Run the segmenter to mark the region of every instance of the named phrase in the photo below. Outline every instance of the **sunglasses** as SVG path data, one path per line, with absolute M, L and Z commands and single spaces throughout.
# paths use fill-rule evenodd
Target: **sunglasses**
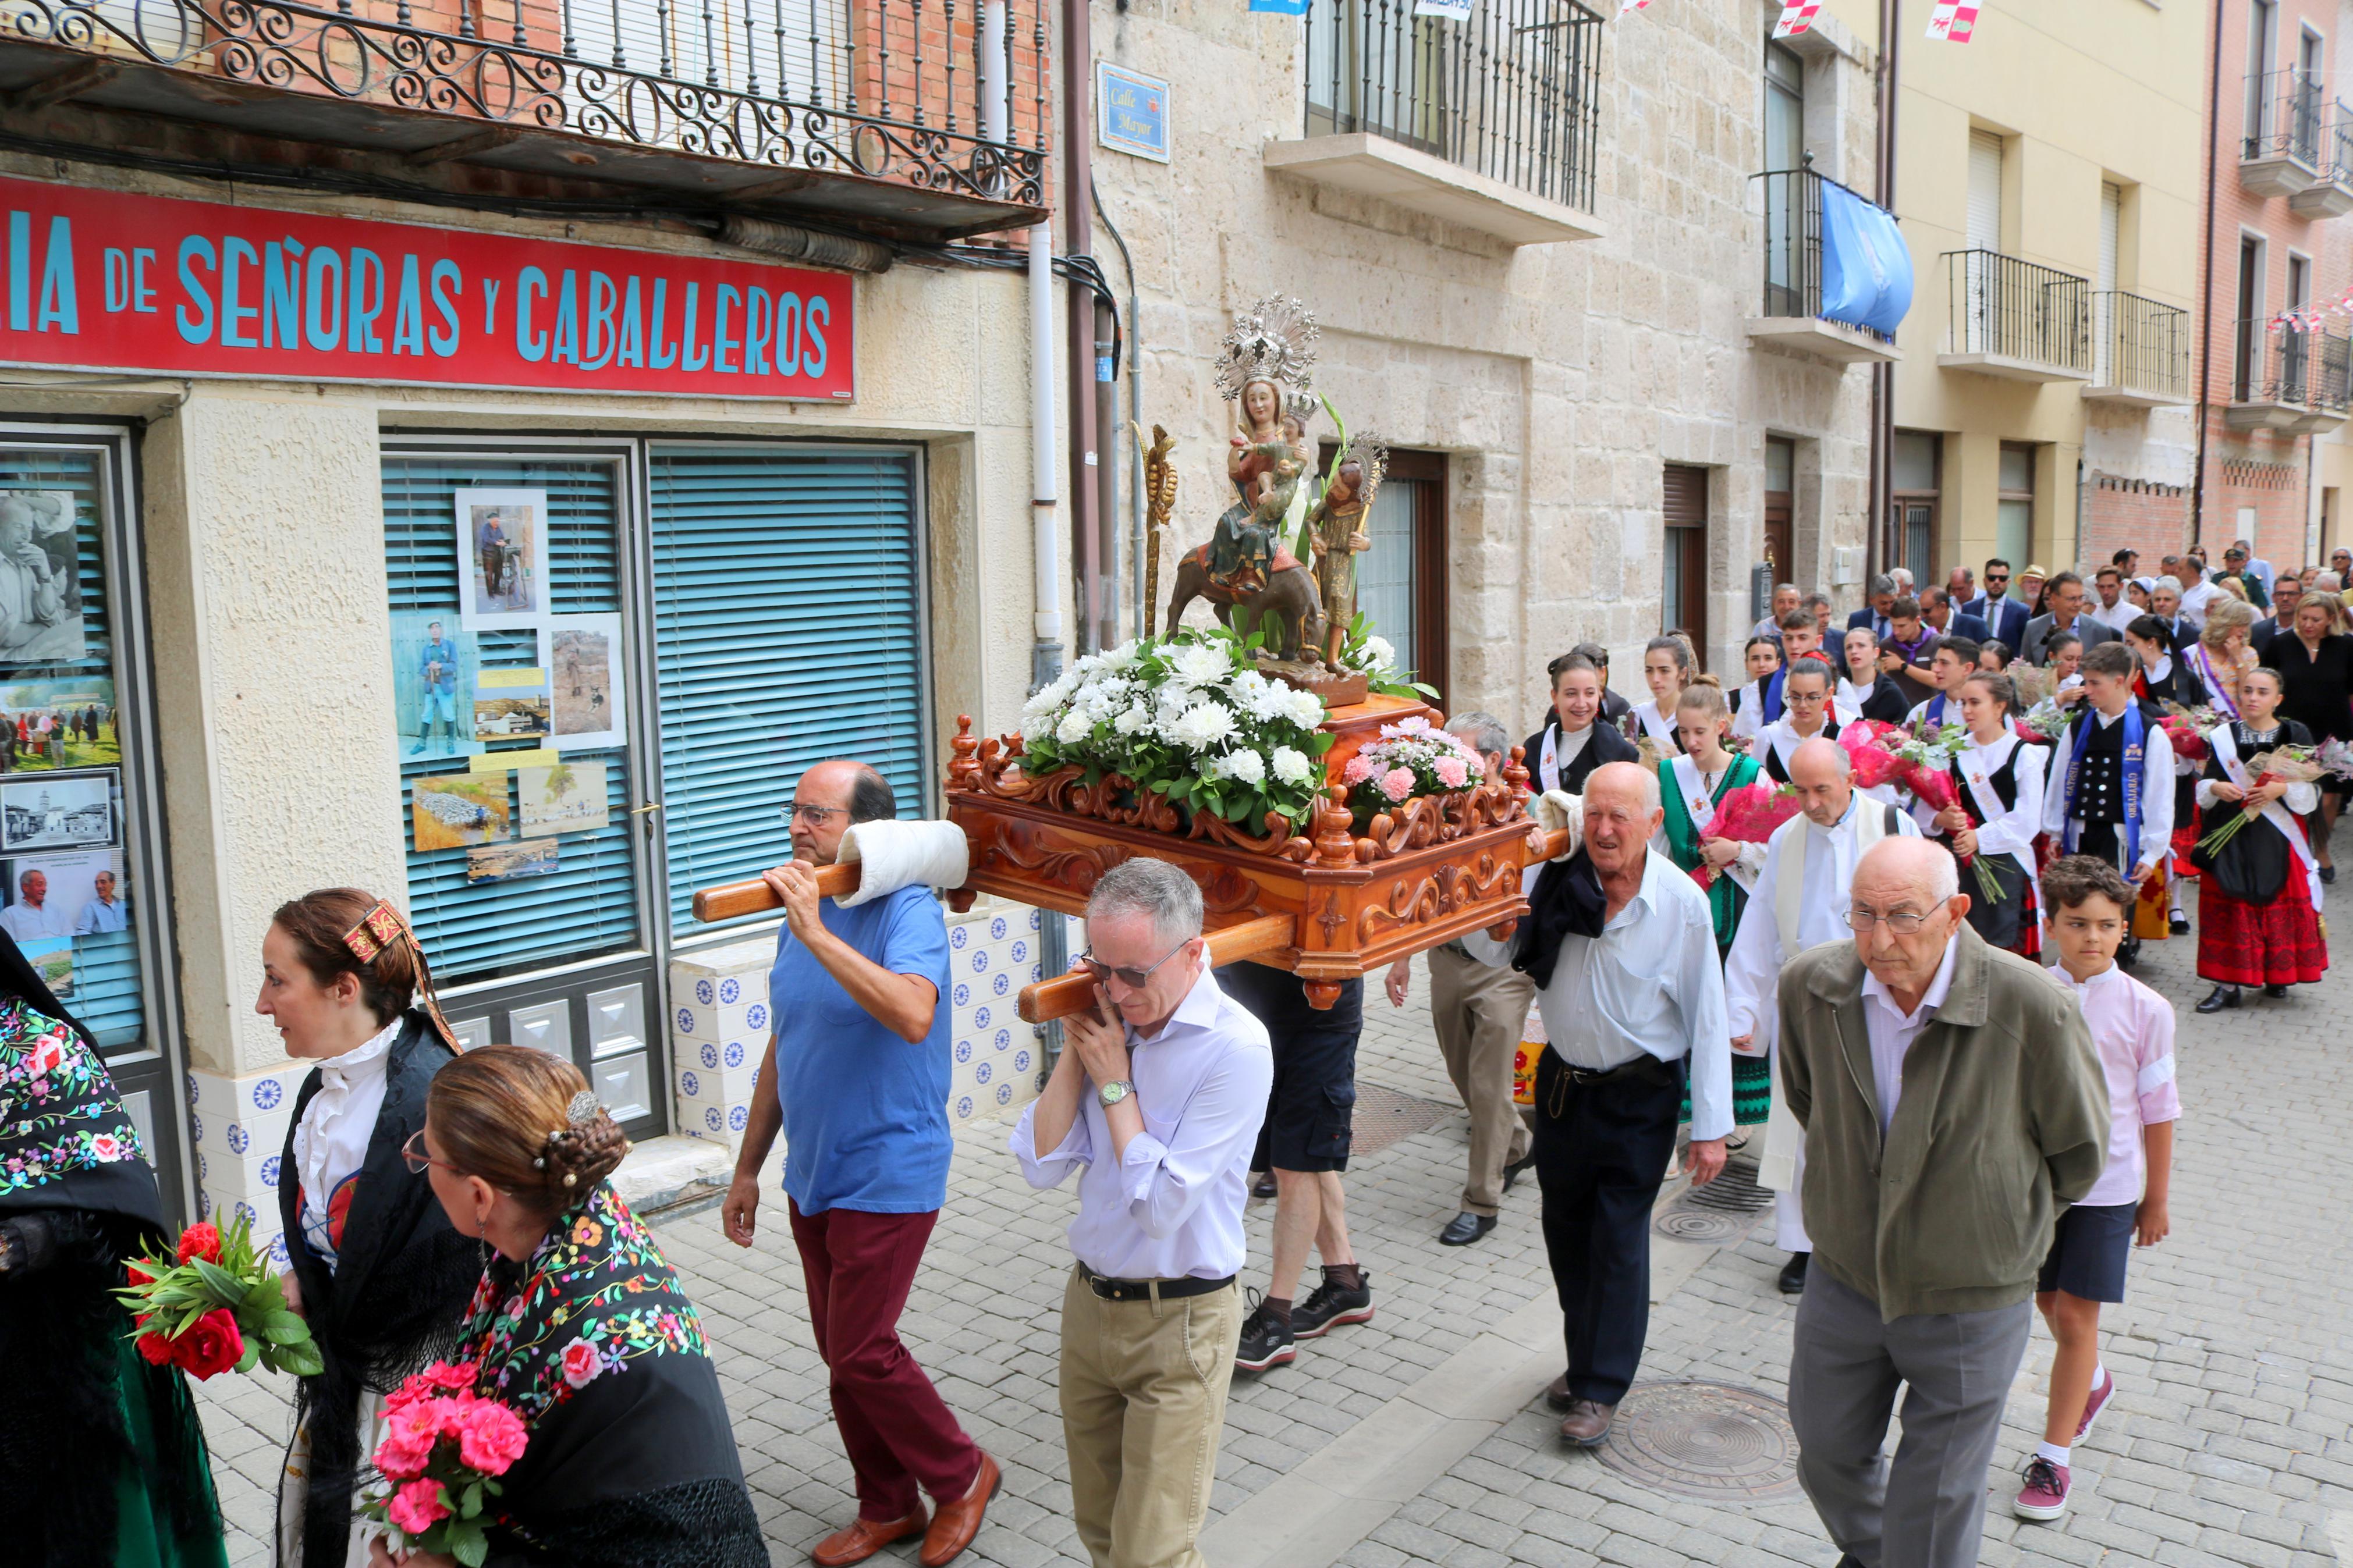
M 422 1174 L 431 1166 L 438 1166 L 454 1173 L 463 1173 L 456 1165 L 429 1155 L 424 1142 L 424 1130 L 420 1129 L 402 1145 L 401 1153 L 405 1163 L 411 1174 Z
M 1989 584 L 2006 584 L 2010 579 L 2009 574 L 1989 574 L 1984 580 Z
M 1091 949 L 1081 955 L 1080 962 L 1100 984 L 1115 978 L 1130 990 L 1140 990 L 1149 983 L 1152 974 L 1187 945 L 1192 939 L 1187 938 L 1147 968 L 1108 965 L 1092 957 Z

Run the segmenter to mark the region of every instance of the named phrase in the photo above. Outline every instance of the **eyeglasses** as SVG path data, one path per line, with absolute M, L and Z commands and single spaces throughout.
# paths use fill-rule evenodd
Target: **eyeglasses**
M 1883 915 L 1862 907 L 1851 907 L 1843 918 L 1845 925 L 1859 934 L 1865 934 L 1883 922 L 1897 935 L 1906 936 L 1918 933 L 1931 917 L 1927 914 L 1905 910 L 1892 911 Z
M 803 822 L 814 828 L 822 828 L 832 816 L 845 814 L 847 808 L 837 808 L 795 804 L 778 807 L 779 813 L 787 822 Z
M 2006 584 L 2010 579 L 2009 574 L 1996 574 L 1989 573 L 1983 580 L 1989 585 Z
M 422 1174 L 431 1166 L 438 1165 L 455 1173 L 462 1173 L 456 1165 L 430 1155 L 424 1143 L 424 1130 L 420 1128 L 402 1145 L 401 1155 L 411 1174 Z
M 1131 990 L 1139 990 L 1148 984 L 1152 974 L 1187 945 L 1192 939 L 1188 938 L 1179 943 L 1148 968 L 1107 965 L 1092 957 L 1091 949 L 1082 954 L 1080 961 L 1100 984 L 1107 983 L 1109 979 L 1115 978 Z

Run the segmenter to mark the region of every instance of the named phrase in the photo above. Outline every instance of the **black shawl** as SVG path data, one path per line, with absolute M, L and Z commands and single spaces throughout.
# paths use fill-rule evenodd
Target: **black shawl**
M 607 1184 L 557 1219 L 534 1254 L 521 1265 L 499 1256 L 484 1273 L 467 1318 L 460 1353 L 479 1366 L 475 1391 L 515 1408 L 530 1427 L 529 1444 L 495 1500 L 489 1568 L 768 1568 L 767 1552 L 743 1480 L 738 1447 L 695 1310 L 646 1229 Z
M 118 1480 L 129 1467 L 141 1469 L 149 1496 L 169 1499 L 173 1524 L 182 1537 L 218 1532 L 214 1500 L 182 1483 L 202 1468 L 189 1440 L 198 1432 L 179 1371 L 122 1357 L 120 1347 L 133 1325 L 112 1290 L 124 1285 L 123 1258 L 165 1245 L 164 1212 L 156 1179 L 88 1030 L 65 1010 L 6 932 L 0 933 L 0 1005 L 21 1025 L 24 1007 L 72 1030 L 43 1055 L 42 1092 L 32 1093 L 33 1058 L 17 1044 L 0 1052 L 0 1221 L 16 1265 L 0 1275 L 0 1494 L 24 1501 L 11 1511 L 10 1548 L 26 1561 L 66 1568 L 100 1568 L 114 1562 L 119 1519 Z M 157 1450 L 134 1446 L 124 1425 L 118 1381 L 127 1368 L 142 1379 Z
M 1617 728 L 1615 718 L 1606 715 L 1594 722 L 1587 743 L 1577 755 L 1560 766 L 1559 787 L 1567 794 L 1582 796 L 1586 779 L 1595 768 L 1610 762 L 1641 762 L 1640 749 Z M 1531 773 L 1531 787 L 1540 792 L 1544 787 L 1537 773 L 1546 732 L 1560 728 L 1556 716 L 1525 744 L 1523 764 Z M 1631 711 L 1621 705 L 1622 712 Z
M 411 1010 L 388 1054 L 385 1097 L 360 1171 L 333 1272 L 304 1240 L 291 1139 L 322 1081 L 316 1068 L 308 1075 L 295 1102 L 282 1160 L 279 1197 L 290 1261 L 323 1364 L 320 1375 L 298 1380 L 299 1419 L 308 1429 L 311 1446 L 308 1500 L 301 1532 L 306 1568 L 340 1568 L 347 1553 L 353 1486 L 367 1468 L 357 1428 L 357 1401 L 364 1387 L 384 1393 L 454 1346 L 464 1304 L 480 1271 L 476 1242 L 455 1233 L 424 1174 L 408 1173 L 400 1149 L 425 1123 L 427 1093 L 434 1074 L 455 1056 L 421 1010 Z
M 1546 862 L 1529 896 L 1531 913 L 1521 924 L 1512 960 L 1513 967 L 1529 975 L 1540 991 L 1548 987 L 1562 942 L 1569 936 L 1599 938 L 1606 923 L 1607 900 L 1587 851 L 1581 847 L 1569 860 Z

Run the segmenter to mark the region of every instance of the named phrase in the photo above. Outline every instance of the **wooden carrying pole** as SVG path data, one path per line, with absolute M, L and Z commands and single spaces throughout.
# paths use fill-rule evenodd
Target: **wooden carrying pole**
M 697 921 L 712 922 L 781 909 L 781 901 L 763 879 L 754 879 L 699 890 L 692 897 L 691 910 Z M 861 885 L 862 863 L 854 861 L 815 868 L 819 896 L 838 899 L 855 890 Z
M 1295 917 L 1278 913 L 1207 932 L 1209 962 L 1215 967 L 1294 945 Z M 1036 1024 L 1082 1012 L 1092 1004 L 1095 983 L 1091 973 L 1081 969 L 1026 985 L 1018 995 L 1017 1011 L 1024 1021 Z

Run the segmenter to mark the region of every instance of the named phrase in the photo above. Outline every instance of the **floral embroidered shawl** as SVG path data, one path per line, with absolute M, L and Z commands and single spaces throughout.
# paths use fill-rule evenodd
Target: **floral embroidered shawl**
M 708 1355 L 698 1316 L 650 1236 L 607 1182 L 560 1219 L 524 1265 L 495 1258 L 476 1290 L 462 1333 L 465 1356 L 480 1364 L 476 1392 L 508 1404 L 532 1424 L 595 1380 L 621 1372 L 640 1357 L 671 1354 Z
M 70 1173 L 146 1158 L 139 1134 L 126 1113 L 103 1063 L 70 1023 L 41 1012 L 25 998 L 12 996 L 0 1003 L 0 1195 L 25 1193 Z

